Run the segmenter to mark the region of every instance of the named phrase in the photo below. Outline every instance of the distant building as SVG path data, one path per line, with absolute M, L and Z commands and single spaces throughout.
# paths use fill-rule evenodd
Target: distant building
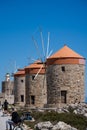
M 11 81 L 10 79 L 10 75 L 8 72 L 5 77 L 5 81 L 2 81 L 2 93 L 0 93 L 0 103 L 2 104 L 5 99 L 8 99 L 6 100 L 10 103 L 8 104 L 13 104 L 14 102 L 14 81 Z
M 10 74 L 8 72 L 5 77 L 5 81 L 2 81 L 2 93 L 5 93 L 7 95 L 13 95 L 14 93 L 13 88 L 14 90 L 14 82 L 10 80 Z

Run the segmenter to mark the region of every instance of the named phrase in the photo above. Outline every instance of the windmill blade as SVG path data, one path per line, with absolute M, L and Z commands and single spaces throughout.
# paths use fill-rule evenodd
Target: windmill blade
M 29 59 L 35 62 L 38 60 L 30 57 L 27 59 Z
M 54 50 L 51 50 L 48 55 L 47 57 L 48 59 L 51 55 L 53 51 Z
M 45 51 L 44 44 L 43 35 L 41 29 L 40 30 L 41 39 L 42 43 L 41 41 L 42 44 L 43 54 L 45 58 Z
M 13 64 L 13 69 L 11 73 L 11 77 L 14 77 L 14 75 L 17 71 L 18 69 L 18 67 L 15 60 Z
M 42 69 L 43 65 L 42 65 L 37 73 L 34 78 L 35 80 L 36 78 Z
M 49 47 L 49 40 L 50 32 L 48 32 L 48 40 L 47 47 L 46 58 L 48 57 Z
M 41 55 L 39 49 L 38 45 L 35 39 L 34 38 L 34 37 L 31 38 L 33 39 L 37 52 L 38 55 L 40 60 L 42 61 Z
M 14 65 L 14 73 L 17 72 L 17 68 L 18 68 L 15 60 Z

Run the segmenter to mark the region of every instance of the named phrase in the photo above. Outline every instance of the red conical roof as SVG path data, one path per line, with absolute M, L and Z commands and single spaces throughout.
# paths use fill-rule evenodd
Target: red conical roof
M 67 46 L 66 45 L 58 51 L 48 58 L 48 59 L 57 58 L 70 58 L 68 57 L 73 58 L 79 58 L 83 59 L 85 57 L 83 57 L 77 53 L 75 52 Z
M 18 69 L 18 71 L 13 75 L 16 76 L 24 76 L 25 74 L 25 70 L 23 69 Z
M 55 53 L 47 59 L 47 65 L 60 64 L 85 64 L 85 58 L 80 55 L 65 45 L 64 47 Z
M 34 68 L 32 69 L 38 68 L 42 68 L 40 67 L 44 68 L 44 64 L 39 60 L 37 60 L 37 61 L 33 63 L 26 67 L 25 68 L 25 69 L 29 69 Z
M 37 74 L 39 72 L 39 74 L 44 74 L 45 73 L 45 67 L 44 64 L 40 61 L 38 60 L 32 64 L 28 66 L 25 68 L 25 73 L 28 73 L 28 74 Z M 39 71 L 40 71 L 40 72 Z

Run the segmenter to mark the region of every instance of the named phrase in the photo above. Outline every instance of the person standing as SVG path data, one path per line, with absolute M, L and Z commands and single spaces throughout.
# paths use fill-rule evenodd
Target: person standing
M 5 99 L 3 106 L 4 110 L 4 113 L 7 114 L 8 108 L 8 101 Z

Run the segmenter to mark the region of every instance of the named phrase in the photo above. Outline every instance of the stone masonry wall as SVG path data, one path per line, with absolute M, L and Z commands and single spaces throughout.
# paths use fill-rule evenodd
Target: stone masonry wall
M 85 81 L 84 77 L 85 73 L 85 67 L 84 65 L 74 64 L 64 64 L 62 65 L 50 65 L 47 69 L 47 104 L 48 104 L 52 106 L 54 103 L 54 106 L 58 106 L 60 103 L 60 105 L 62 104 L 61 101 L 61 91 L 65 91 L 67 92 L 66 95 L 66 103 L 68 104 L 78 102 L 83 102 L 84 100 L 84 93 Z
M 15 101 L 14 100 L 15 104 L 17 104 L 21 106 L 24 106 L 25 104 L 25 76 L 20 76 L 22 77 L 15 77 L 14 80 L 14 84 L 15 88 L 14 86 L 14 91 L 15 95 L 14 93 L 15 97 L 14 99 Z M 24 100 L 23 102 L 21 98 L 24 98 Z M 20 96 L 23 95 L 23 97 Z
M 8 95 L 13 95 L 14 93 L 13 94 L 14 82 L 12 81 L 3 81 L 2 84 L 2 93 L 4 93 Z
M 47 93 L 46 80 L 46 76 L 44 75 L 40 75 L 40 74 L 35 78 L 37 79 L 33 79 L 33 76 L 36 76 L 34 75 L 26 75 L 26 106 L 33 107 L 44 107 L 44 104 L 47 104 Z M 32 102 L 32 95 L 34 98 L 34 102 Z

